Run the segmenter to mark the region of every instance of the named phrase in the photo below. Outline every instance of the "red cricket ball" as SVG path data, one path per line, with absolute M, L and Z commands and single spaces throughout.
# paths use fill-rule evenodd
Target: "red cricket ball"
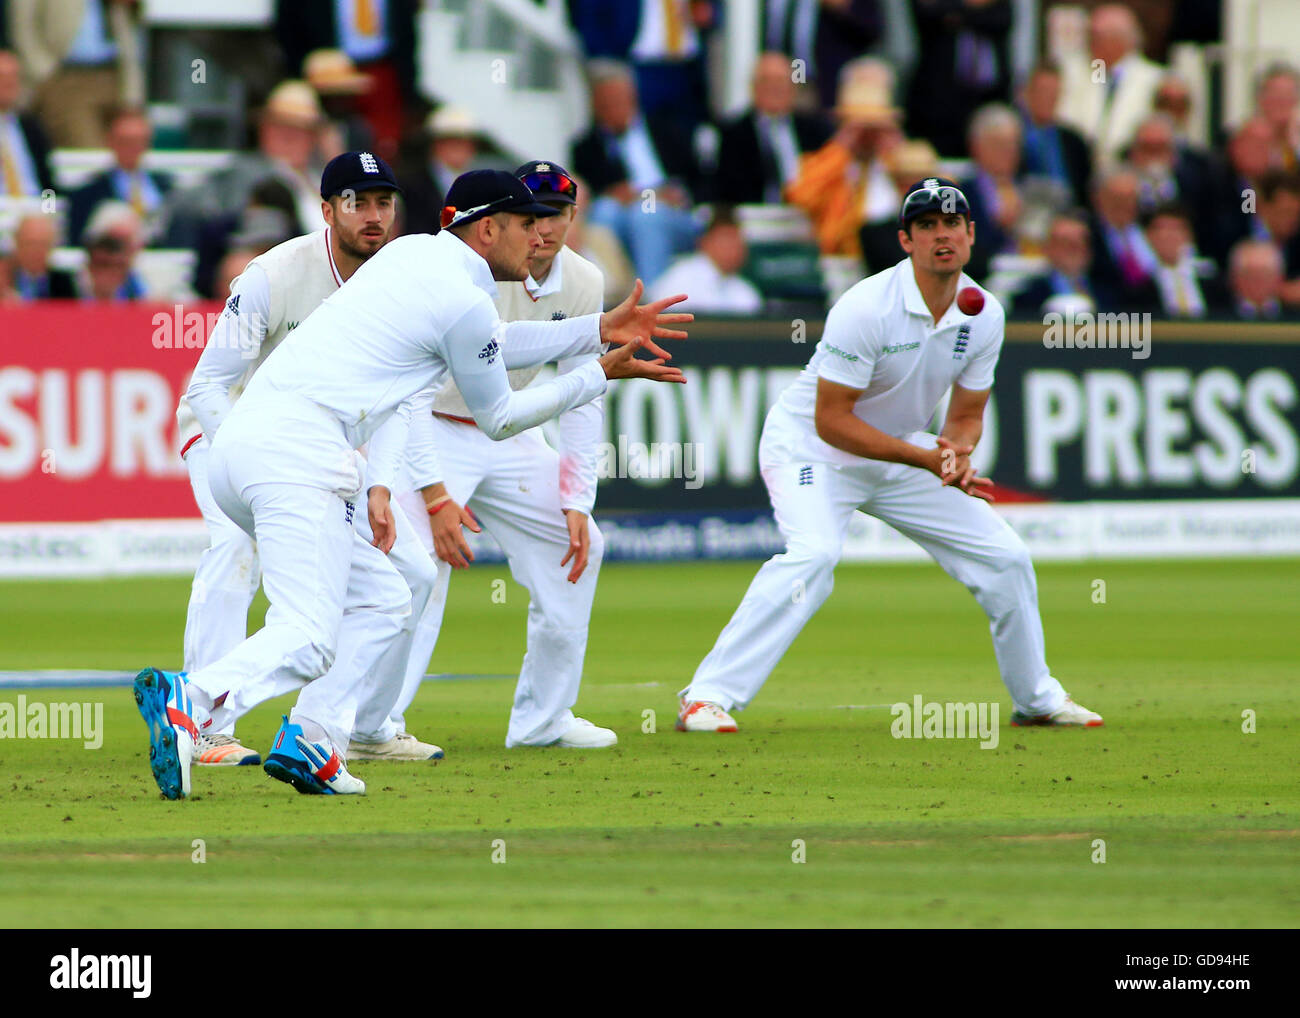
M 962 289 L 957 295 L 956 303 L 959 310 L 964 314 L 971 316 L 978 315 L 983 309 L 985 302 L 984 295 L 978 288 L 971 286 Z

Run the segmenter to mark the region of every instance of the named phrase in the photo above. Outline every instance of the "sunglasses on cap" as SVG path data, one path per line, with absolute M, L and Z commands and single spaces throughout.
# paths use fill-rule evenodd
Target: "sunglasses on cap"
M 961 190 L 951 185 L 937 185 L 917 189 L 907 196 L 900 212 L 900 221 L 905 222 L 924 213 L 933 211 L 969 215 L 969 202 Z
M 531 172 L 520 178 L 526 187 L 535 193 L 546 192 L 563 195 L 576 201 L 577 187 L 576 182 L 565 174 L 553 171 L 548 172 Z

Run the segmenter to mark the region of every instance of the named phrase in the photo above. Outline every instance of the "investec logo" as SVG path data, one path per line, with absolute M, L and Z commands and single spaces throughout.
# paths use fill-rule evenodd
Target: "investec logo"
M 980 749 L 995 749 L 999 741 L 999 703 L 925 703 L 919 694 L 914 696 L 912 705 L 901 702 L 891 705 L 892 724 L 891 733 L 895 739 L 922 739 L 980 738 Z
M 68 955 L 55 955 L 51 960 L 50 986 L 54 989 L 130 989 L 134 998 L 148 998 L 151 992 L 151 955 L 83 955 L 74 947 Z

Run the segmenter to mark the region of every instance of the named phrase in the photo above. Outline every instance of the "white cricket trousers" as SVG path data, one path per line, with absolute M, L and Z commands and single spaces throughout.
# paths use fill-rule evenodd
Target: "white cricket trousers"
M 1034 572 L 1028 549 L 1011 527 L 985 502 L 941 483 L 933 473 L 911 466 L 864 459 L 850 466 L 802 458 L 813 431 L 778 405 L 769 413 L 760 442 L 759 464 L 787 550 L 764 563 L 730 621 L 682 694 L 688 700 L 714 701 L 727 710 L 747 707 L 801 630 L 831 593 L 846 529 L 855 509 L 879 518 L 924 548 L 950 576 L 967 586 L 988 616 L 998 665 L 1016 710 L 1032 714 L 1047 714 L 1063 706 L 1066 693 L 1047 668 Z M 933 449 L 935 436 L 916 432 L 907 441 Z
M 185 671 L 192 673 L 217 661 L 246 639 L 248 613 L 260 581 L 260 568 L 255 542 L 222 512 L 212 496 L 208 479 L 210 448 L 206 438 L 201 437 L 189 447 L 184 456 L 194 496 L 209 535 L 209 545 L 202 555 L 194 575 L 187 612 L 183 649 Z M 223 734 L 233 734 L 234 718 L 222 728 Z
M 529 591 L 527 647 L 517 684 L 505 742 L 507 747 L 552 744 L 574 722 L 572 709 L 579 695 L 591 612 L 605 543 L 594 520 L 589 521 L 590 548 L 587 568 L 576 584 L 566 580 L 572 564 L 560 566 L 569 546 L 568 530 L 561 504 L 559 457 L 537 427 L 497 443 L 476 427 L 434 415 L 434 425 L 446 489 L 460 505 L 466 505 L 506 553 L 513 578 Z M 358 717 L 358 731 L 379 734 L 400 730 L 401 718 L 415 695 L 429 656 L 424 654 L 391 708 L 385 709 L 381 697 L 368 698 Z M 440 628 L 452 569 L 438 560 L 439 581 L 424 624 L 433 626 L 434 641 Z M 432 553 L 432 537 L 420 495 L 410 493 L 398 498 Z
M 336 421 L 319 408 L 291 396 L 273 409 L 228 417 L 212 443 L 208 479 L 218 507 L 257 542 L 269 607 L 265 626 L 218 661 L 190 675 L 190 680 L 211 704 L 225 698 L 211 713 L 214 728 L 272 697 L 304 685 L 290 719 L 320 727 L 341 755 L 345 755 L 365 680 L 405 624 L 411 602 L 407 586 L 386 556 L 353 530 L 354 515 L 365 512 L 357 455 L 349 448 Z

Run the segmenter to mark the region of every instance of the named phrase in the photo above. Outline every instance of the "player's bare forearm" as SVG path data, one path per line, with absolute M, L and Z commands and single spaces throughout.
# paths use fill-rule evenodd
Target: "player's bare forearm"
M 427 507 L 449 495 L 442 481 L 425 486 L 419 489 L 425 503 Z
M 818 436 L 829 445 L 846 452 L 869 459 L 901 463 L 929 470 L 933 469 L 934 450 L 926 450 L 875 428 L 851 412 L 824 411 L 819 402 L 815 420 Z
M 942 429 L 941 435 L 956 445 L 968 446 L 974 449 L 982 435 L 983 425 L 983 414 L 975 415 L 968 414 L 955 416 L 949 412 Z

